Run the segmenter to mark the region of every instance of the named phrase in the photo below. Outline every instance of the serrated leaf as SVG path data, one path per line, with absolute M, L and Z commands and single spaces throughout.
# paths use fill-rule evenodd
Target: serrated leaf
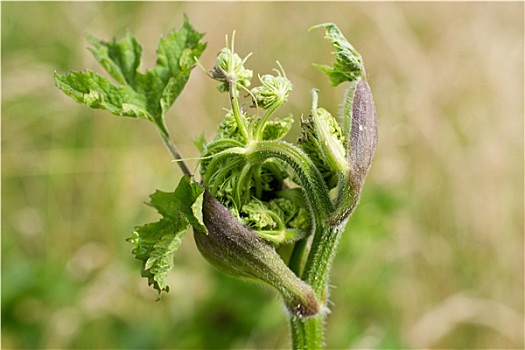
M 133 86 L 141 63 L 142 48 L 135 38 L 128 32 L 124 38 L 119 41 L 114 39 L 110 42 L 99 40 L 92 36 L 88 36 L 88 41 L 94 46 L 89 49 L 97 60 L 115 80 L 122 84 L 128 84 Z
M 95 58 L 105 69 L 113 79 L 121 85 L 117 87 L 108 80 L 90 71 L 82 72 L 74 72 L 62 75 L 55 72 L 55 81 L 57 86 L 76 101 L 93 108 L 106 109 L 116 115 L 142 118 L 152 121 L 163 133 L 167 133 L 164 123 L 164 115 L 180 94 L 188 80 L 192 69 L 206 47 L 206 43 L 200 42 L 204 35 L 194 30 L 185 16 L 183 27 L 178 31 L 173 31 L 166 37 L 161 39 L 157 51 L 157 58 L 156 65 L 150 70 L 144 73 L 139 71 L 141 63 L 142 48 L 135 38 L 129 32 L 121 40 L 103 41 L 90 36 L 88 40 L 93 45 L 90 49 Z
M 326 31 L 326 38 L 331 42 L 335 49 L 336 62 L 334 63 L 333 67 L 326 65 L 315 64 L 313 65 L 329 76 L 332 85 L 336 86 L 343 82 L 356 80 L 364 74 L 364 69 L 361 56 L 344 36 L 336 25 L 332 23 L 324 23 L 311 28 L 325 27 Z
M 180 209 L 191 225 L 200 232 L 207 232 L 202 219 L 202 199 L 204 188 L 200 186 L 195 182 L 190 179 L 190 177 L 184 176 L 175 192 L 176 197 L 184 200 L 183 201 Z
M 127 239 L 134 245 L 133 253 L 137 259 L 142 260 L 142 276 L 148 278 L 148 283 L 160 292 L 169 290 L 166 280 L 169 272 L 173 266 L 173 258 L 182 241 L 183 236 L 190 224 L 201 232 L 207 232 L 202 220 L 202 197 L 204 189 L 185 175 L 174 192 L 157 191 L 150 196 L 150 204 L 163 216 L 160 221 L 137 227 L 131 238 Z
M 96 109 L 105 109 L 115 115 L 122 116 L 140 118 L 153 121 L 153 117 L 147 110 L 146 102 L 141 95 L 125 85 L 118 87 L 114 86 L 109 80 L 89 70 L 81 72 L 72 72 L 68 74 L 62 75 L 55 73 L 55 82 L 58 87 L 77 102 Z
M 161 112 L 163 116 L 173 103 L 182 89 L 182 88 L 179 84 L 176 79 L 172 77 L 168 81 L 162 93 L 160 100 Z
M 194 206 L 197 201 L 203 202 L 201 197 L 204 189 L 196 183 L 192 181 L 190 177 L 185 176 L 180 180 L 179 184 L 174 192 L 165 192 L 157 190 L 154 194 L 151 195 L 151 200 L 150 204 L 156 208 L 164 217 L 169 217 L 175 219 L 182 213 L 191 225 L 202 232 L 206 232 L 206 228 L 202 223 L 202 219 L 199 219 L 195 214 L 198 210 L 198 208 Z
M 133 253 L 137 259 L 142 260 L 143 264 L 141 272 L 142 276 L 148 278 L 148 284 L 151 285 L 160 292 L 169 290 L 166 280 L 169 272 L 172 268 L 174 255 L 181 243 L 184 235 L 189 225 L 183 215 L 179 215 L 179 220 L 168 218 L 164 218 L 157 222 L 138 227 L 129 240 L 135 246 Z
M 161 39 L 157 51 L 157 58 L 156 65 L 150 73 L 159 78 L 158 85 L 152 90 L 159 93 L 156 106 L 158 109 L 154 112 L 163 115 L 172 104 L 182 91 L 189 78 L 190 74 L 196 63 L 195 59 L 200 57 L 207 45 L 200 41 L 204 35 L 194 30 L 187 17 L 185 17 L 183 26 L 178 32 L 174 31 L 166 37 Z M 173 77 L 174 80 L 170 82 Z

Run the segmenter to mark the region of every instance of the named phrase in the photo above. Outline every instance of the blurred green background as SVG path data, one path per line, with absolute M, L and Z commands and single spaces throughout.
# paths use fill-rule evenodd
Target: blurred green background
M 135 225 L 157 220 L 154 210 L 142 204 L 155 189 L 172 190 L 182 174 L 170 160 L 153 128 L 144 121 L 121 118 L 76 104 L 53 86 L 53 73 L 87 68 L 103 72 L 87 50 L 86 33 L 106 40 L 130 30 L 144 46 L 144 67 L 152 66 L 159 37 L 180 26 L 185 12 L 198 31 L 206 32 L 208 47 L 200 62 L 210 69 L 226 35 L 236 30 L 236 50 L 242 55 L 253 52 L 247 66 L 262 74 L 271 71 L 279 60 L 295 87 L 282 113 L 308 114 L 312 87 L 320 88 L 320 105 L 336 113 L 345 87 L 331 88 L 328 81 L 311 63 L 332 63 L 331 48 L 320 29 L 307 33 L 309 26 L 329 21 L 336 23 L 363 56 L 377 107 L 380 137 L 376 158 L 359 206 L 342 241 L 332 274 L 331 305 L 327 331 L 327 348 L 523 348 L 524 270 L 524 182 L 523 173 L 524 59 L 524 3 L 410 3 L 292 2 L 288 3 L 52 2 L 2 2 L 2 347 L 6 349 L 49 348 L 200 348 L 288 348 L 287 318 L 274 291 L 228 278 L 215 271 L 197 252 L 190 232 L 177 255 L 169 293 L 156 303 L 156 294 L 139 275 L 139 262 L 133 259 L 126 239 Z M 191 140 L 202 133 L 211 138 L 227 104 L 227 97 L 216 92 L 216 84 L 196 68 L 184 92 L 169 113 L 169 125 L 184 156 L 198 156 Z

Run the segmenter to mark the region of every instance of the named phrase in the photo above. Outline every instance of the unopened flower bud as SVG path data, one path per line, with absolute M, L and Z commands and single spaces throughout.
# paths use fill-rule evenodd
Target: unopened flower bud
M 258 77 L 262 85 L 254 88 L 251 91 L 255 98 L 258 106 L 264 109 L 269 109 L 270 107 L 283 104 L 287 100 L 288 96 L 292 90 L 292 83 L 288 80 L 281 66 L 282 75 L 280 71 L 276 70 L 278 76 L 268 74 Z
M 218 88 L 222 92 L 230 90 L 230 84 L 235 84 L 239 86 L 247 87 L 250 86 L 253 74 L 252 70 L 246 69 L 244 66 L 245 61 L 247 60 L 248 56 L 245 59 L 241 59 L 240 56 L 228 48 L 223 48 L 217 56 L 215 67 L 210 72 L 211 77 L 221 83 Z
M 350 166 L 344 191 L 342 202 L 338 204 L 338 209 L 330 219 L 330 224 L 337 224 L 345 220 L 354 209 L 357 204 L 367 175 L 370 169 L 375 152 L 378 139 L 376 112 L 372 94 L 369 86 L 365 80 L 361 79 L 348 91 L 346 98 L 348 109 L 347 113 L 351 113 L 348 133 L 347 148 L 347 159 Z
M 281 294 L 290 313 L 294 315 L 303 317 L 315 315 L 321 310 L 311 287 L 295 275 L 283 261 L 274 248 L 255 233 L 241 223 L 216 199 L 207 191 L 205 191 L 203 205 L 203 220 L 208 232 L 204 233 L 196 231 L 194 235 L 197 246 L 202 255 L 213 265 L 221 271 L 235 277 L 248 279 L 266 283 L 277 289 Z
M 369 86 L 366 81 L 361 79 L 358 83 L 353 97 L 352 114 L 352 125 L 348 145 L 348 160 L 350 164 L 351 177 L 353 177 L 353 182 L 358 183 L 362 186 L 370 169 L 375 152 L 378 139 L 376 112 L 372 94 Z

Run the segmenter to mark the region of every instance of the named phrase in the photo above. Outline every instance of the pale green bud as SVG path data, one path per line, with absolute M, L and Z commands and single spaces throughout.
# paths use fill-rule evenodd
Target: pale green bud
M 228 48 L 223 48 L 217 56 L 215 67 L 210 72 L 211 77 L 221 83 L 218 88 L 222 92 L 230 90 L 230 84 L 235 84 L 239 87 L 249 87 L 251 83 L 251 79 L 253 76 L 253 70 L 245 69 L 244 64 L 248 57 L 241 59 L 240 56 Z
M 312 117 L 316 136 L 323 156 L 334 171 L 339 172 L 345 172 L 348 168 L 348 164 L 342 140 L 343 138 L 338 124 L 336 120 L 328 111 L 323 108 L 319 108 L 312 110 Z
M 317 90 L 312 90 L 313 101 L 311 115 L 308 119 L 302 121 L 302 125 L 303 132 L 299 142 L 302 149 L 307 153 L 317 166 L 324 178 L 328 187 L 331 188 L 336 187 L 339 176 L 348 171 L 349 166 L 344 145 L 344 137 L 340 127 L 337 121 L 327 110 L 317 107 Z
M 278 76 L 268 74 L 258 77 L 262 85 L 254 88 L 251 91 L 254 96 L 258 106 L 264 109 L 268 109 L 273 106 L 282 104 L 287 100 L 288 96 L 292 90 L 292 83 L 288 80 L 281 67 L 282 75 L 280 71 L 276 70 Z

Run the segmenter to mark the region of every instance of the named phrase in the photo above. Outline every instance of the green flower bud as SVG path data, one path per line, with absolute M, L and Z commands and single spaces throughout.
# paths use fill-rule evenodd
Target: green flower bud
M 194 237 L 198 248 L 202 255 L 213 265 L 221 271 L 232 276 L 266 283 L 277 289 L 281 294 L 290 313 L 296 316 L 304 317 L 316 315 L 321 310 L 311 287 L 295 275 L 283 261 L 273 247 L 256 234 L 241 223 L 217 200 L 207 191 L 205 191 L 203 205 L 203 221 L 209 233 L 204 233 L 196 231 Z
M 277 73 L 277 77 L 269 74 L 258 77 L 262 85 L 254 88 L 251 91 L 254 96 L 258 106 L 264 109 L 268 109 L 273 106 L 279 106 L 287 100 L 288 96 L 292 90 L 292 84 L 287 78 L 280 64 L 281 71 L 275 70 Z
M 215 67 L 210 72 L 210 76 L 221 83 L 218 88 L 221 92 L 230 91 L 230 84 L 235 84 L 239 87 L 246 87 L 250 86 L 253 75 L 252 70 L 247 69 L 243 66 L 249 55 L 243 59 L 231 49 L 227 48 L 223 48 L 217 56 Z

